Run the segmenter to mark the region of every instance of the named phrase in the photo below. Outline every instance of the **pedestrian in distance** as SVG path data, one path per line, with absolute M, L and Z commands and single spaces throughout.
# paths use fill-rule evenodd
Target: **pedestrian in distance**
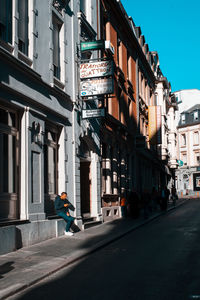
M 121 214 L 123 218 L 127 217 L 127 203 L 125 202 L 127 202 L 124 194 L 122 194 L 120 198 L 121 213 Z
M 156 211 L 157 207 L 157 199 L 158 195 L 155 187 L 153 187 L 152 190 L 151 194 L 151 198 L 152 210 Z
M 169 200 L 170 190 L 166 187 L 168 186 L 165 186 L 165 193 L 166 201 L 165 199 L 166 205 L 166 210 L 169 202 Z
M 170 192 L 169 191 L 167 187 L 166 186 L 162 188 L 161 193 L 161 209 L 162 211 L 166 211 L 167 209 L 169 197 Z
M 173 206 L 176 206 L 176 200 L 178 199 L 177 192 L 175 186 L 172 186 L 171 192 L 173 204 Z
M 138 218 L 140 213 L 139 208 L 139 198 L 138 194 L 134 188 L 133 188 L 129 194 L 128 199 L 128 209 L 130 217 L 134 218 Z
M 74 233 L 70 232 L 71 225 L 73 224 L 74 220 L 75 219 L 71 216 L 70 215 L 69 210 L 71 206 L 67 198 L 67 194 L 66 192 L 62 192 L 61 195 L 57 195 L 57 196 L 55 199 L 55 204 L 54 202 L 56 212 L 58 216 L 59 216 L 65 220 L 67 224 L 66 225 L 66 231 L 63 233 L 67 236 L 73 236 L 73 234 Z
M 163 188 L 161 188 L 160 195 L 160 205 L 161 211 L 165 211 L 166 209 L 166 200 L 165 189 Z

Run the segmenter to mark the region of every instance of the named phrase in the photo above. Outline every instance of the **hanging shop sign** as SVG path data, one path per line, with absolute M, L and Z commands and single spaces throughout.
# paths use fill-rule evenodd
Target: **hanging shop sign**
M 114 55 L 115 51 L 114 47 L 110 41 L 111 40 L 97 40 L 95 41 L 81 42 L 80 47 L 82 52 L 85 51 L 98 50 L 105 49 L 109 54 Z
M 182 164 L 184 164 L 182 160 L 177 160 L 178 164 L 180 167 L 184 165 Z
M 105 115 L 105 109 L 103 108 L 101 109 L 86 110 L 82 110 L 82 118 L 84 119 L 89 118 L 93 118 L 104 117 Z
M 82 79 L 96 77 L 101 77 L 113 75 L 113 64 L 111 60 L 109 61 L 103 61 L 89 62 L 80 64 L 80 78 Z
M 104 49 L 105 47 L 105 41 L 103 40 L 97 40 L 95 41 L 85 42 L 81 42 L 81 51 L 97 50 Z
M 114 91 L 113 78 L 103 78 L 101 79 L 93 79 L 82 81 L 81 80 L 80 87 L 80 94 L 82 97 L 87 96 L 99 95 L 106 94 L 112 94 Z

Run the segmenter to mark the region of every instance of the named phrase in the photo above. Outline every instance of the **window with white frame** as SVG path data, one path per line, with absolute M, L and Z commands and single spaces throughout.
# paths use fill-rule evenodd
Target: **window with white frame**
M 185 122 L 185 114 L 182 114 L 181 117 L 181 123 L 184 124 Z
M 18 24 L 18 49 L 23 53 L 28 56 L 28 0 L 21 0 L 19 1 L 18 2 L 18 11 L 19 15 Z
M 195 163 L 196 165 L 200 165 L 200 153 L 195 153 Z
M 185 153 L 183 153 L 182 156 L 183 165 L 187 165 L 187 154 Z
M 193 114 L 194 120 L 198 120 L 198 111 L 195 111 Z
M 193 143 L 194 145 L 198 145 L 199 143 L 199 132 L 197 131 L 193 133 Z
M 48 216 L 50 215 L 54 215 L 54 204 L 53 200 L 55 199 L 55 196 L 58 192 L 58 153 L 59 145 L 58 143 L 60 132 L 58 127 L 53 125 L 53 124 L 46 123 L 45 133 L 44 148 L 44 184 L 45 212 Z
M 1 0 L 0 3 L 0 39 L 6 42 L 12 43 L 12 0 Z
M 181 146 L 186 146 L 186 134 L 181 134 Z
M 4 200 L 0 202 L 0 219 L 14 219 L 18 218 L 19 201 L 18 194 L 19 168 L 19 141 L 18 118 L 18 114 L 13 110 L 4 107 L 0 107 L 0 199 Z
M 61 76 L 61 71 L 60 56 L 61 52 L 60 41 L 60 33 L 62 25 L 62 21 L 59 19 L 53 14 L 52 20 L 53 26 L 53 60 L 54 76 L 60 80 Z
M 80 10 L 86 17 L 86 0 L 80 0 Z

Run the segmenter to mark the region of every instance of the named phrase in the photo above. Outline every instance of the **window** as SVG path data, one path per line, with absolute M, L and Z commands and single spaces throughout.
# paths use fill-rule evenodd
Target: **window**
M 4 40 L 6 42 L 12 43 L 12 0 L 1 0 L 0 3 L 0 39 Z
M 45 192 L 49 194 L 56 194 L 57 192 L 56 176 L 57 158 L 57 134 L 50 129 L 47 129 L 45 132 L 45 172 L 46 176 L 45 177 L 47 181 L 45 184 Z
M 0 201 L 0 219 L 16 219 L 18 216 L 17 186 L 18 180 L 18 168 L 19 170 L 18 161 L 18 155 L 19 151 L 18 147 L 19 143 L 18 139 L 17 120 L 17 115 L 10 110 L 0 107 L 0 200 L 2 199 L 4 201 Z
M 186 136 L 187 135 L 183 134 L 181 136 L 181 144 L 182 146 L 186 146 Z
M 198 120 L 198 111 L 195 111 L 193 114 L 194 120 Z
M 19 15 L 18 24 L 18 34 L 19 42 L 18 47 L 20 51 L 27 55 L 28 55 L 28 0 L 22 0 L 18 1 L 18 11 Z
M 86 0 L 80 0 L 80 10 L 86 17 Z
M 131 79 L 132 75 L 131 77 L 131 70 L 132 72 L 131 67 L 131 58 L 129 53 L 127 50 L 127 75 L 129 80 L 131 81 L 132 77 Z
M 142 98 L 144 95 L 144 78 L 142 72 L 141 74 L 141 92 Z
M 183 165 L 187 165 L 187 154 L 182 154 L 182 157 Z
M 198 132 L 194 132 L 193 137 L 193 143 L 194 145 L 198 145 L 199 143 L 199 132 L 197 131 Z
M 182 114 L 181 117 L 181 123 L 184 124 L 185 124 L 185 114 Z
M 118 65 L 122 70 L 122 43 L 120 38 L 118 35 L 117 40 L 117 61 Z
M 45 212 L 48 214 L 46 215 L 50 215 L 54 214 L 53 200 L 58 192 L 58 182 L 57 178 L 58 162 L 58 129 L 48 124 L 46 126 L 45 135 L 44 156 L 44 181 L 45 203 Z
M 59 79 L 60 79 L 61 74 L 60 57 L 60 50 L 61 52 L 60 43 L 60 32 L 62 25 L 61 21 L 54 15 L 53 16 L 53 21 L 52 19 L 53 25 L 53 60 L 54 76 Z
M 200 154 L 199 153 L 195 153 L 195 161 L 196 165 L 200 165 Z
M 155 105 L 158 105 L 158 95 L 159 94 L 155 93 Z

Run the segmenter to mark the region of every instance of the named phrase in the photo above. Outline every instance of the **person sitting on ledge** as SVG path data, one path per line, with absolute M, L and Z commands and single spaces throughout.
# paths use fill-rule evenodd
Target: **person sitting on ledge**
M 73 236 L 73 233 L 71 232 L 70 231 L 71 226 L 74 221 L 74 217 L 70 216 L 69 209 L 71 205 L 67 199 L 67 194 L 66 192 L 62 192 L 61 195 L 58 195 L 56 196 L 54 205 L 55 205 L 56 214 L 61 217 L 67 222 L 66 227 L 66 231 L 63 233 L 67 236 Z

